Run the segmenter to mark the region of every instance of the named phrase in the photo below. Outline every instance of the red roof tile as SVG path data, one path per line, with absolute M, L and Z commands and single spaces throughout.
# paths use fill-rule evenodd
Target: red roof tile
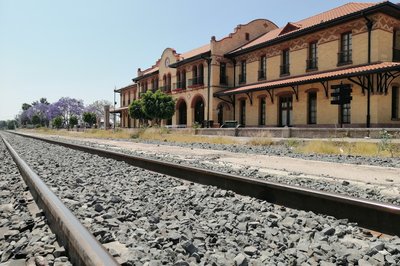
M 293 23 L 289 23 L 283 27 L 271 31 L 249 43 L 245 45 L 240 48 L 233 51 L 231 53 L 239 51 L 265 42 L 270 41 L 278 37 L 297 31 L 314 26 L 332 20 L 354 13 L 381 3 L 356 3 L 352 2 L 327 11 L 305 19 Z M 291 31 L 287 31 L 288 25 L 294 26 Z
M 159 70 L 159 67 L 158 66 L 154 66 L 152 67 L 147 69 L 141 72 L 142 74 L 142 76 L 149 74 L 150 74 Z
M 259 89 L 277 88 L 282 87 L 299 84 L 310 83 L 321 80 L 330 80 L 344 76 L 350 76 L 354 74 L 372 71 L 376 71 L 378 72 L 382 70 L 395 68 L 398 71 L 400 71 L 400 63 L 392 62 L 384 62 L 368 65 L 359 66 L 319 73 L 311 74 L 288 78 L 275 80 L 256 84 L 245 86 L 218 92 L 216 94 L 221 96 L 226 95 L 237 94 Z

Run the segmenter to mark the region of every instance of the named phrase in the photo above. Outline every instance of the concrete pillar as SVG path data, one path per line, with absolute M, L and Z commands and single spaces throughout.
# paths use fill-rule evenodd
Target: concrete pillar
M 104 123 L 105 129 L 109 129 L 110 127 L 110 122 L 109 124 L 110 116 L 110 107 L 109 105 L 105 105 L 104 108 L 105 114 L 104 119 Z

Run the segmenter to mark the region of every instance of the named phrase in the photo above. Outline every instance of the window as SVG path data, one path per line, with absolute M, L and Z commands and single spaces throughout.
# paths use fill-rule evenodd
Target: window
M 339 65 L 344 64 L 351 64 L 352 62 L 352 34 L 353 33 L 350 32 L 342 34 L 340 42 L 340 51 L 338 55 L 338 63 Z
M 189 85 L 197 85 L 198 83 L 198 75 L 197 66 L 193 66 L 192 69 L 192 79 L 189 80 Z
M 391 118 L 394 119 L 399 119 L 399 103 L 400 105 L 399 98 L 399 87 L 395 86 L 393 86 L 392 89 L 392 107 Z
M 260 61 L 260 63 L 258 75 L 258 80 L 265 80 L 266 78 L 266 56 L 261 56 Z
M 241 62 L 240 67 L 239 82 L 240 83 L 246 83 L 246 61 L 244 60 L 242 61 Z
M 174 89 L 180 89 L 182 88 L 181 83 L 181 74 L 179 70 L 178 70 L 176 74 L 176 81 L 177 81 L 175 85 L 174 83 Z
M 167 92 L 170 92 L 171 90 L 171 74 L 168 74 L 167 79 L 167 89 L 166 87 Z
M 249 33 L 245 33 L 245 37 L 246 41 L 249 41 L 250 39 L 250 34 Z
M 263 97 L 261 98 L 260 99 L 260 103 L 259 107 L 260 105 L 259 116 L 259 125 L 265 125 L 266 123 L 266 99 L 267 98 Z
M 317 93 L 315 92 L 309 92 L 308 95 L 308 124 L 316 124 L 317 106 Z
M 246 99 L 245 101 L 244 99 L 240 101 L 240 119 L 239 123 L 242 125 L 245 125 L 246 117 Z
M 204 83 L 204 68 L 203 64 L 200 64 L 198 67 L 199 75 L 198 80 L 198 84 L 203 85 Z
M 280 74 L 283 75 L 288 75 L 290 74 L 289 69 L 289 49 L 287 49 L 282 51 L 282 62 Z
M 351 123 L 351 107 L 350 103 L 346 104 L 343 104 L 341 110 L 341 123 L 343 124 L 347 124 Z
M 181 75 L 181 87 L 184 89 L 186 89 L 186 71 L 184 70 L 182 70 Z
M 167 84 L 168 86 L 167 82 L 167 78 L 165 74 L 163 77 L 163 86 L 162 90 L 164 93 L 167 89 Z
M 400 62 L 400 30 L 396 30 L 397 31 L 394 31 L 393 48 L 393 61 L 395 61 Z
M 227 85 L 228 83 L 227 77 L 226 74 L 226 63 L 220 63 L 220 84 Z
M 313 42 L 309 44 L 308 55 L 307 66 L 307 70 L 315 70 L 318 68 L 317 65 L 317 42 Z

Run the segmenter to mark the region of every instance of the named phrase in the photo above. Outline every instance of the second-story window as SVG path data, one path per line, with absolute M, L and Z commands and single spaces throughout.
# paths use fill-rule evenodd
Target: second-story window
M 280 74 L 283 75 L 288 75 L 290 74 L 289 69 L 290 64 L 289 57 L 289 49 L 286 49 L 282 51 L 282 62 Z
M 227 85 L 228 83 L 227 77 L 226 74 L 226 63 L 220 63 L 220 84 L 223 85 Z
M 317 42 L 312 42 L 309 44 L 308 55 L 307 66 L 307 70 L 315 70 L 318 68 L 317 63 Z
M 393 48 L 393 61 L 400 62 L 400 31 L 399 29 L 395 31 L 394 31 Z
M 200 64 L 198 67 L 199 74 L 198 75 L 198 84 L 203 85 L 204 83 L 204 68 L 203 64 Z
M 338 55 L 338 64 L 351 64 L 352 62 L 352 33 L 350 32 L 348 32 L 341 35 L 340 46 L 340 51 Z
M 240 67 L 239 82 L 240 83 L 246 83 L 246 61 L 244 60 L 242 61 L 241 62 Z
M 184 70 L 182 70 L 181 75 L 181 85 L 182 89 L 186 89 L 186 71 Z
M 179 70 L 178 70 L 176 74 L 176 84 L 174 84 L 173 89 L 180 89 L 182 88 L 181 83 L 181 74 Z
M 190 85 L 197 85 L 198 83 L 198 75 L 197 66 L 193 66 L 192 69 L 192 80 Z
M 167 89 L 167 78 L 165 74 L 163 77 L 162 91 L 165 92 Z
M 260 61 L 260 63 L 258 75 L 258 80 L 265 80 L 266 78 L 266 56 L 264 55 L 265 56 L 261 56 Z
M 171 74 L 168 74 L 167 77 L 167 92 L 170 92 L 171 90 Z

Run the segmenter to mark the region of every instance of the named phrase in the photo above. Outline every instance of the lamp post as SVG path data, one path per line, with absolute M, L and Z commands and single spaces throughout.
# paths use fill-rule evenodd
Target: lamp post
M 116 114 L 115 110 L 116 102 L 116 88 L 114 88 L 114 103 L 113 107 L 114 105 L 113 112 L 114 110 L 113 119 L 113 131 L 115 132 Z
M 204 59 L 207 61 L 208 71 L 208 76 L 207 81 L 208 79 L 207 97 L 207 128 L 211 127 L 210 126 L 210 90 L 211 72 L 211 64 L 212 58 L 210 57 L 202 57 L 204 56 L 200 57 Z

